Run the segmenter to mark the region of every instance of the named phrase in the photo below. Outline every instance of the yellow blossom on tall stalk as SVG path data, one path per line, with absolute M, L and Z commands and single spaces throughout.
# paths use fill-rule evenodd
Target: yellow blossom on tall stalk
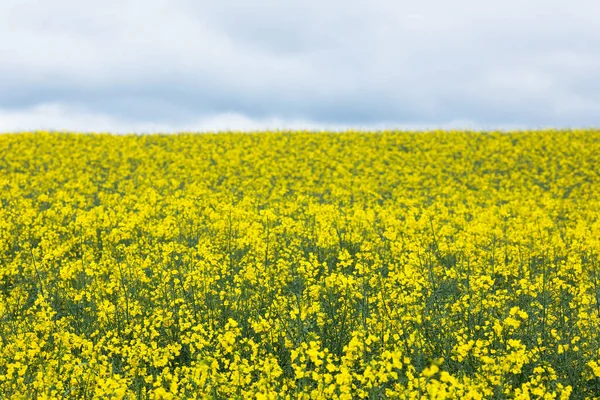
M 289 132 L 153 135 L 122 135 L 36 132 L 0 135 L 0 398 L 105 398 L 128 399 L 230 398 L 285 399 L 427 398 L 448 399 L 517 398 L 565 399 L 600 398 L 600 130 L 583 129 L 510 132 Z

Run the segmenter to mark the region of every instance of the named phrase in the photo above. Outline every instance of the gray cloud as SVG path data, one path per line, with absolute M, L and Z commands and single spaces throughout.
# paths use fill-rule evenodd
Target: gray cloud
M 404 2 L 373 0 L 321 1 L 301 0 L 254 2 L 240 1 L 200 2 L 188 0 L 105 1 L 101 2 L 4 0 L 0 7 L 0 129 L 9 129 L 12 122 L 30 113 L 30 128 L 36 128 L 36 119 L 54 110 L 54 124 L 70 125 L 55 115 L 67 109 L 89 122 L 110 121 L 106 126 L 158 126 L 162 129 L 206 125 L 204 121 L 230 120 L 245 121 L 250 125 L 305 123 L 317 126 L 449 126 L 459 121 L 472 126 L 587 126 L 600 124 L 600 29 L 594 25 L 600 16 L 600 3 L 581 0 L 477 2 L 472 0 Z

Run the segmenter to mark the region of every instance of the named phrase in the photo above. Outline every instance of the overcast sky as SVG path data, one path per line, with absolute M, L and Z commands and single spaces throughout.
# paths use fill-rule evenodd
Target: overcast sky
M 593 0 L 452 0 L 389 1 L 375 0 L 297 0 L 263 1 L 121 0 L 83 1 L 1 0 L 0 5 L 0 131 L 44 129 L 91 131 L 138 132 L 193 130 L 318 129 L 372 128 L 424 129 L 437 127 L 474 129 L 600 126 L 600 2 Z

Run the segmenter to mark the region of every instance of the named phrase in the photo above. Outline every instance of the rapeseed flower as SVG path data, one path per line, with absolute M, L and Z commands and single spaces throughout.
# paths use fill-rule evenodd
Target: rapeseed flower
M 113 136 L 38 132 L 0 135 L 0 398 L 248 398 L 273 399 L 436 398 L 440 399 L 525 398 L 600 398 L 600 313 L 600 177 L 597 172 L 600 137 L 598 130 L 503 132 L 437 131 L 427 132 L 287 132 Z

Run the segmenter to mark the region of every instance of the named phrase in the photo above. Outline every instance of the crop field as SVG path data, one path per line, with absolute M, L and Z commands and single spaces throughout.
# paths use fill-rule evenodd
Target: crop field
M 427 132 L 278 132 L 154 135 L 124 135 L 33 132 L 0 135 L 0 398 L 209 399 L 415 399 L 419 398 L 476 399 L 486 398 L 553 399 L 600 398 L 600 131 L 583 129 L 506 132 L 431 131 Z

